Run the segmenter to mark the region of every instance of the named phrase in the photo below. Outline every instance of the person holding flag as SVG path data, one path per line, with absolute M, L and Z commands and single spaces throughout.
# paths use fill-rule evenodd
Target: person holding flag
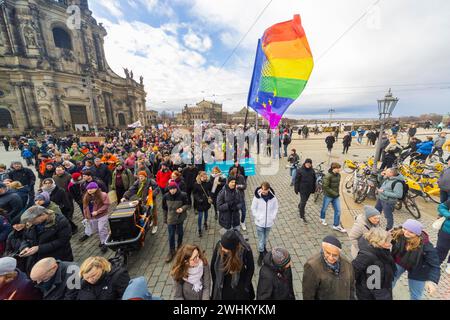
M 121 201 L 122 202 L 133 200 L 141 200 L 146 206 L 149 213 L 153 209 L 153 219 L 151 223 L 152 227 L 152 234 L 156 234 L 158 227 L 158 216 L 156 206 L 156 198 L 160 191 L 160 190 L 157 184 L 153 179 L 149 178 L 145 171 L 140 171 L 138 174 L 138 180 L 132 185 L 128 191 L 126 191 Z

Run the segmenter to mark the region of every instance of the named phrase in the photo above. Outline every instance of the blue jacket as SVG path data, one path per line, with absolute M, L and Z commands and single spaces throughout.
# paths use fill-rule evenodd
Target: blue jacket
M 432 141 L 428 141 L 424 142 L 417 144 L 417 152 L 424 155 L 428 155 L 431 154 L 433 148 L 434 142 Z
M 443 217 L 447 218 L 446 219 L 441 229 L 442 231 L 448 233 L 446 234 L 450 234 L 450 209 L 448 206 L 449 201 L 445 202 L 447 203 L 443 203 L 438 206 L 438 208 L 439 216 Z
M 2 243 L 6 242 L 7 239 L 12 230 L 12 228 L 7 219 L 4 217 L 0 215 L 0 243 Z

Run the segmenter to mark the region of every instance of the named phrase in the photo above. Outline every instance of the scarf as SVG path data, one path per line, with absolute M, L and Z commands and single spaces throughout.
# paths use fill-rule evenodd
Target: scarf
M 211 175 L 215 178 L 214 179 L 213 186 L 211 192 L 214 194 L 219 184 L 219 182 L 221 175 L 220 173 L 219 173 Z
M 141 198 L 143 194 L 143 190 L 145 187 L 146 183 L 145 181 L 143 182 L 139 185 L 139 188 L 137 192 L 137 196 L 140 198 Z
M 340 271 L 340 263 L 339 259 L 335 264 L 329 264 L 325 258 L 323 250 L 321 252 L 322 260 L 324 261 L 326 268 L 330 270 L 331 272 L 337 276 L 339 275 Z
M 53 186 L 47 187 L 42 187 L 42 190 L 48 193 L 49 194 L 50 194 L 55 190 L 56 186 L 56 184 L 51 185 Z
M 203 285 L 201 280 L 203 276 L 204 268 L 203 262 L 201 259 L 200 262 L 198 266 L 189 268 L 188 273 L 188 277 L 183 279 L 184 280 L 189 283 L 193 285 L 193 291 L 197 292 L 198 293 L 203 289 Z
M 410 251 L 406 251 L 407 239 L 402 235 L 395 243 L 392 250 L 392 254 L 396 263 L 403 267 L 409 271 L 417 267 L 419 264 L 423 255 L 423 240 L 420 245 L 416 250 Z

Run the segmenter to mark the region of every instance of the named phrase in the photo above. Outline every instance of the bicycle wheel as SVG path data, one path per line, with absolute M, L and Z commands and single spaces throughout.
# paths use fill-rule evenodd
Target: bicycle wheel
M 427 193 L 426 198 L 430 200 L 436 204 L 440 204 L 441 203 L 440 200 L 440 195 L 432 195 L 428 194 Z
M 353 194 L 353 198 L 355 202 L 359 204 L 363 202 L 366 196 L 367 192 L 367 184 L 363 182 L 359 182 L 357 185 Z
M 346 179 L 345 187 L 348 191 L 349 190 L 353 188 L 353 176 L 348 176 Z
M 414 198 L 407 197 L 404 201 L 405 206 L 408 211 L 414 218 L 419 219 L 420 219 L 421 215 L 420 209 L 418 207 L 416 203 Z
M 318 203 L 317 202 L 322 194 L 323 194 L 323 190 L 321 185 L 319 184 L 316 191 L 314 195 L 314 203 Z
M 354 172 L 356 169 L 356 167 L 352 168 L 349 167 L 347 163 L 344 163 L 344 166 L 343 171 L 346 173 L 350 174 L 354 173 Z

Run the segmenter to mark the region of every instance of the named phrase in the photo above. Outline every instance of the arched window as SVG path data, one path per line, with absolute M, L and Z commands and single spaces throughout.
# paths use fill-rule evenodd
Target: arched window
M 0 108 L 0 128 L 7 128 L 9 124 L 14 126 L 11 114 L 9 110 L 2 108 Z
M 72 42 L 71 37 L 68 32 L 61 28 L 57 27 L 56 26 L 53 30 L 53 35 L 55 46 L 59 48 L 65 49 L 72 50 Z
M 118 114 L 119 124 L 121 126 L 126 126 L 126 120 L 124 114 L 120 113 Z

